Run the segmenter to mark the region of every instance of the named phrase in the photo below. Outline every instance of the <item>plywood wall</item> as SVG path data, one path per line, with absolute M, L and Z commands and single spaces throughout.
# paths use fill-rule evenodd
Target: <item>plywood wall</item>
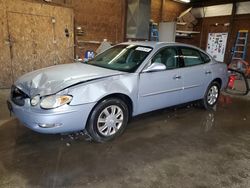
M 6 6 L 3 2 L 3 0 L 0 0 L 0 88 L 3 87 L 8 87 L 12 82 L 12 73 L 11 66 L 10 51 L 7 39 L 8 39 L 8 34 L 6 31 L 6 21 L 7 21 L 5 12 Z
M 73 0 L 52 0 L 51 2 L 47 2 L 43 0 L 23 0 L 25 1 L 32 2 L 41 3 L 54 6 L 55 5 L 57 6 L 70 7 L 72 6 L 72 1 L 75 1 Z
M 30 71 L 56 64 L 67 63 L 71 63 L 74 56 L 74 50 L 73 9 L 48 5 L 18 0 L 6 1 L 8 0 L 0 0 L 0 6 L 2 10 L 0 19 L 2 26 L 0 29 L 0 42 L 1 40 L 0 63 L 1 72 L 0 81 L 0 88 L 10 87 L 11 83 L 17 79 L 20 76 Z M 64 30 L 67 29 L 69 34 L 67 38 Z M 12 42 L 9 45 L 7 42 L 8 40 Z

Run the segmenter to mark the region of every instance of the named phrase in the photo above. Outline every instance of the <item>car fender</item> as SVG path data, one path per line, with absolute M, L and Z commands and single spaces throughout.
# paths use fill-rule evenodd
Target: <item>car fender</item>
M 106 96 L 113 94 L 118 93 L 126 95 L 131 99 L 133 103 L 135 103 L 137 98 L 137 94 L 138 74 L 134 73 L 135 74 L 128 74 L 116 76 L 108 77 L 109 78 L 100 79 L 81 84 L 68 88 L 68 94 L 73 96 L 73 100 L 71 101 L 70 105 L 78 105 L 90 103 L 96 103 Z
M 225 63 L 221 63 L 217 62 L 212 64 L 211 63 L 212 74 L 213 80 L 218 79 L 218 78 L 221 79 L 221 89 L 222 89 L 226 88 L 228 81 L 228 76 L 227 65 Z

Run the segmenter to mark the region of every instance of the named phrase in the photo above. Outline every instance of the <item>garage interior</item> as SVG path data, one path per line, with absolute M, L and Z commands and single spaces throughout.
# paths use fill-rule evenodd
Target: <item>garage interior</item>
M 243 37 L 238 33 L 243 33 L 247 35 L 250 30 L 250 1 L 221 0 L 215 1 L 192 0 L 184 3 L 180 0 L 30 0 L 0 0 L 0 125 L 0 187 L 112 187 L 116 188 L 123 187 L 191 187 L 203 188 L 216 187 L 250 187 L 250 94 L 247 94 L 249 88 L 239 86 L 239 92 L 223 92 L 214 111 L 206 111 L 201 109 L 194 103 L 169 108 L 152 112 L 133 118 L 125 132 L 118 138 L 110 142 L 99 144 L 93 143 L 80 133 L 72 135 L 48 135 L 36 133 L 26 128 L 14 117 L 10 115 L 6 103 L 9 96 L 11 85 L 22 75 L 31 71 L 58 64 L 73 63 L 75 59 L 84 59 L 91 52 L 97 53 L 105 44 L 112 45 L 127 41 L 142 41 L 146 40 L 173 41 L 193 45 L 207 51 L 210 38 L 210 34 L 226 34 L 222 62 L 230 66 L 240 68 L 250 84 L 250 41 L 248 36 L 247 43 L 237 50 L 237 38 Z M 240 64 L 237 58 L 237 51 L 240 56 Z

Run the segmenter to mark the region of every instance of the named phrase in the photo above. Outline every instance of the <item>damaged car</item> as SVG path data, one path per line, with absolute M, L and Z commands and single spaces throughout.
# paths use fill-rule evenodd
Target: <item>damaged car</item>
M 67 64 L 56 65 L 31 72 L 20 77 L 13 85 L 8 103 L 9 108 L 22 123 L 29 128 L 37 132 L 50 134 L 63 133 L 67 133 L 85 130 L 92 139 L 98 142 L 103 142 L 108 141 L 116 137 L 122 133 L 126 127 L 130 118 L 136 115 L 171 106 L 189 102 L 199 100 L 206 109 L 212 109 L 216 104 L 221 90 L 227 86 L 228 78 L 226 65 L 215 61 L 210 55 L 200 49 L 193 46 L 177 43 L 149 42 L 129 42 L 119 44 L 103 52 L 90 61 Z

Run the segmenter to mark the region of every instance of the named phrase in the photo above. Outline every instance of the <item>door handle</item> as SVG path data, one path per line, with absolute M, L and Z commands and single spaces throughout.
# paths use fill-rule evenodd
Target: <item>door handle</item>
M 211 74 L 213 72 L 209 71 L 205 71 L 205 74 Z
M 180 75 L 176 75 L 176 77 L 175 75 L 173 79 L 181 79 L 181 76 Z

